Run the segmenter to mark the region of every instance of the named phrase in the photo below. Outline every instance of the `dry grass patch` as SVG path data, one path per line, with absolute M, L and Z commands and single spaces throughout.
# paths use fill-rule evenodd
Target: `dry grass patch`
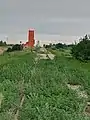
M 79 88 L 83 87 L 81 85 L 77 85 L 67 84 L 67 86 L 68 88 L 73 90 L 76 91 L 76 92 L 78 96 L 79 97 L 86 98 L 87 100 L 88 96 L 87 94 L 83 89 L 83 91 Z
M 2 93 L 0 93 L 0 107 L 1 109 L 1 105 L 4 97 Z

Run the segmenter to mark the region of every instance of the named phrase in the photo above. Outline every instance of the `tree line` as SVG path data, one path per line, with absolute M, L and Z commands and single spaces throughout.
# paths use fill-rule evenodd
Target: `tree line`
M 76 59 L 83 60 L 90 60 L 90 36 L 86 34 L 84 37 L 79 40 L 79 43 L 72 44 L 68 45 L 60 43 L 54 44 L 50 43 L 49 45 L 45 45 L 44 43 L 43 47 L 47 48 L 58 49 L 65 49 L 69 47 L 71 48 L 71 52 L 72 56 L 76 58 Z M 23 48 L 22 44 L 15 44 L 17 45 L 12 45 L 12 48 L 8 48 L 7 52 L 10 52 L 16 50 L 22 50 Z M 0 41 L 0 46 L 5 46 L 8 44 L 6 42 L 2 41 Z
M 64 49 L 70 47 L 71 49 L 71 53 L 74 58 L 81 60 L 90 60 L 90 35 L 87 35 L 87 33 L 84 37 L 79 39 L 79 43 L 74 42 L 76 43 L 74 44 L 67 45 L 65 44 L 59 43 L 55 44 L 51 44 L 51 42 L 49 45 L 45 45 L 44 43 L 43 47 L 47 48 L 58 49 L 62 49 L 60 48 Z
M 60 43 L 54 44 L 50 43 L 49 45 L 45 45 L 44 43 L 43 47 L 47 48 L 58 49 L 63 48 L 67 48 L 68 46 L 68 45 Z
M 0 46 L 7 46 L 7 43 L 4 41 L 0 40 Z

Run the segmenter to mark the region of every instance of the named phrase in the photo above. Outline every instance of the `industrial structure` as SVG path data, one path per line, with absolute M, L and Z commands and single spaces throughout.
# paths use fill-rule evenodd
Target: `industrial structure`
M 24 45 L 23 43 L 24 47 L 29 47 L 33 48 L 35 43 L 34 34 L 34 30 L 32 29 L 31 28 L 28 32 L 28 43 L 27 41 Z

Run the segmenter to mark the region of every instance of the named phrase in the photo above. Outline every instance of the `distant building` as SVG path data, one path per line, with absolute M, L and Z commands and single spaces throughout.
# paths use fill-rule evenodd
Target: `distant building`
M 34 36 L 34 30 L 32 29 L 31 28 L 28 32 L 28 43 L 27 41 L 24 45 L 23 43 L 24 47 L 29 47 L 33 48 L 35 43 Z

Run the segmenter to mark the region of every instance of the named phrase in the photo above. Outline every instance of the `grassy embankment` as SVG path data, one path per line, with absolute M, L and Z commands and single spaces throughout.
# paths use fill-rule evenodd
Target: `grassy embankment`
M 72 58 L 67 57 L 65 56 L 69 56 L 69 51 L 62 51 L 64 52 L 56 51 L 52 51 L 56 56 L 54 60 L 39 60 L 36 64 L 35 59 L 35 53 L 25 52 L 17 52 L 14 54 L 9 54 L 1 55 L 0 58 L 0 96 L 1 101 L 0 116 L 0 120 L 13 120 L 15 119 L 15 115 L 17 114 L 18 120 L 90 120 L 90 117 L 84 114 L 84 109 L 86 105 L 86 102 L 90 100 L 90 63 L 83 63 Z M 73 84 L 80 85 L 83 87 L 81 89 L 86 91 L 88 95 L 88 99 L 84 98 L 78 96 L 76 92 L 68 88 L 67 83 Z

